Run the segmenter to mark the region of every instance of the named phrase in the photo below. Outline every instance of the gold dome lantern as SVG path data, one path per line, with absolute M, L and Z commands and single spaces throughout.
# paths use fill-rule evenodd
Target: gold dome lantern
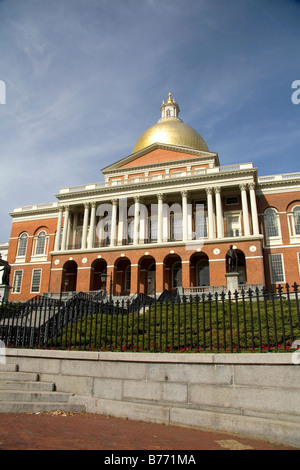
M 178 116 L 180 110 L 178 105 L 169 93 L 168 99 L 165 103 L 163 100 L 161 107 L 162 115 L 157 123 L 146 130 L 137 141 L 132 152 L 134 153 L 155 143 L 161 143 L 186 147 L 202 151 L 209 151 L 206 143 L 199 133 L 195 129 L 184 123 Z

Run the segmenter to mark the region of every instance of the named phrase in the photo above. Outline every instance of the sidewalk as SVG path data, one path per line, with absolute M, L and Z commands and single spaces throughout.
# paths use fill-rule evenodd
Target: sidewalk
M 183 450 L 251 450 L 296 450 L 287 446 L 282 446 L 249 438 L 245 438 L 229 435 L 224 433 L 208 432 L 164 425 L 127 420 L 94 414 L 80 413 L 65 413 L 61 411 L 51 413 L 37 414 L 0 414 L 0 450 L 88 450 L 129 451 L 150 450 L 157 454 L 167 450 L 179 451 Z

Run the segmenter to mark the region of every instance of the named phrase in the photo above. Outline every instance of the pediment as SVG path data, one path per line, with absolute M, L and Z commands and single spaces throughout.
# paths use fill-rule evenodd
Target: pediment
M 152 167 L 156 165 L 160 166 L 165 163 L 177 162 L 189 160 L 189 159 L 198 161 L 204 165 L 219 166 L 219 160 L 216 153 L 201 151 L 181 146 L 177 146 L 155 143 L 118 161 L 102 170 L 103 174 L 113 173 L 117 170 L 126 169 L 130 170 L 137 167 Z

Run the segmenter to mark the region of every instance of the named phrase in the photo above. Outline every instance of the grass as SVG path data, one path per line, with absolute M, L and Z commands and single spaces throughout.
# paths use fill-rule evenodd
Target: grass
M 295 300 L 288 301 L 283 299 L 254 302 L 209 302 L 170 304 L 157 304 L 142 309 L 138 312 L 130 311 L 122 314 L 115 311 L 111 314 L 99 312 L 79 317 L 73 321 L 54 338 L 50 341 L 49 346 L 53 347 L 92 350 L 168 352 L 173 351 L 195 352 L 236 351 L 270 351 L 289 350 L 292 341 L 300 338 L 299 323 L 299 315 Z

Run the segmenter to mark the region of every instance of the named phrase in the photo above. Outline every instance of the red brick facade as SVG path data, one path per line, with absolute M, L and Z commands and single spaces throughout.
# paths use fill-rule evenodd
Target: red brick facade
M 104 169 L 105 183 L 72 188 L 62 188 L 55 203 L 16 209 L 11 215 L 13 220 L 7 260 L 11 266 L 9 301 L 25 301 L 39 294 L 52 292 L 58 295 L 66 291 L 96 291 L 102 288 L 101 274 L 107 274 L 106 291 L 118 296 L 140 293 L 152 295 L 181 288 L 186 292 L 206 292 L 221 285 L 226 289 L 226 254 L 231 244 L 237 249 L 239 281 L 242 286 L 269 286 L 281 283 L 299 283 L 300 223 L 300 175 L 278 175 L 259 178 L 251 163 L 221 167 L 217 154 L 172 145 L 154 144 Z M 165 222 L 165 207 L 169 208 L 176 203 L 180 210 L 180 226 L 176 226 L 175 215 Z M 103 231 L 100 227 L 111 207 L 110 222 Z M 202 223 L 196 217 L 196 207 L 204 208 Z M 150 237 L 150 226 L 155 228 L 155 237 Z M 162 224 L 167 228 L 167 235 L 163 235 Z M 121 209 L 126 199 L 125 216 Z M 155 214 L 151 212 L 153 205 L 158 208 Z M 202 235 L 196 234 L 199 227 L 203 229 Z M 129 221 L 134 229 L 130 233 Z M 142 214 L 141 207 L 147 212 Z

